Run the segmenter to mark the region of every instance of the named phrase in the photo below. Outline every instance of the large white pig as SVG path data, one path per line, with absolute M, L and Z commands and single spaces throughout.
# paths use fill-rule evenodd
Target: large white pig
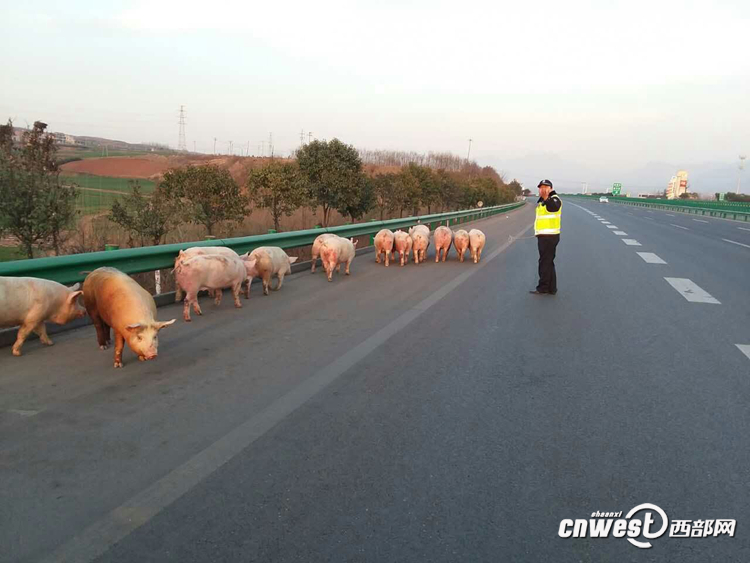
M 445 262 L 452 242 L 452 238 L 453 234 L 450 228 L 444 226 L 440 226 L 435 229 L 433 237 L 435 244 L 435 254 L 436 252 L 435 262 L 437 263 L 440 259 L 442 250 L 442 261 Z
M 394 233 L 394 260 L 395 258 L 395 252 L 398 252 L 400 256 L 400 266 L 404 266 L 405 262 L 408 263 L 409 257 L 413 243 L 411 236 L 406 232 L 399 230 Z
M 380 257 L 383 252 L 385 255 L 385 266 L 389 267 L 390 255 L 392 254 L 394 242 L 394 233 L 388 229 L 382 229 L 375 235 L 374 242 L 376 253 L 376 262 L 380 264 Z
M 233 257 L 239 257 L 239 255 L 233 250 L 227 247 L 217 246 L 205 246 L 203 247 L 194 247 L 179 251 L 178 255 L 175 260 L 174 269 L 176 269 L 183 261 L 198 255 L 202 255 L 215 254 Z M 175 301 L 178 302 L 182 301 L 183 297 L 183 289 L 176 283 Z
M 62 325 L 85 315 L 85 309 L 78 304 L 78 297 L 83 293 L 77 284 L 70 288 L 53 281 L 30 277 L 0 277 L 0 327 L 8 327 L 19 326 L 16 340 L 12 348 L 12 355 L 20 356 L 23 343 L 32 331 L 38 335 L 42 343 L 49 346 L 54 345 L 46 331 L 45 320 Z
M 248 279 L 248 272 L 256 265 L 253 260 L 246 262 L 237 257 L 218 255 L 213 255 L 198 255 L 183 261 L 175 270 L 176 280 L 185 291 L 186 295 L 183 311 L 183 317 L 186 322 L 190 322 L 190 308 L 191 304 L 196 314 L 201 316 L 202 312 L 198 303 L 198 292 L 203 289 L 214 290 L 215 304 L 219 305 L 222 298 L 223 289 L 231 286 L 235 307 L 242 308 L 239 298 L 242 284 Z
M 334 238 L 328 238 L 322 244 L 320 249 L 322 262 L 327 274 L 328 282 L 332 281 L 332 277 L 334 269 L 339 272 L 342 263 L 346 263 L 345 274 L 350 276 L 350 266 L 356 254 L 356 246 L 358 241 L 353 239 L 348 239 L 337 236 Z
M 312 262 L 311 273 L 315 273 L 317 261 L 320 254 L 320 249 L 323 242 L 328 239 L 333 237 L 337 237 L 337 235 L 330 233 L 325 233 L 318 236 L 314 241 L 312 247 Z
M 413 247 L 414 262 L 418 264 L 425 261 L 426 253 L 430 243 L 430 231 L 428 226 L 419 224 L 408 229 L 413 242 Z
M 481 258 L 482 251 L 486 242 L 485 234 L 480 229 L 471 229 L 468 234 L 469 236 L 469 242 L 471 255 L 474 263 L 478 263 Z
M 122 356 L 125 341 L 137 355 L 140 361 L 151 360 L 158 356 L 158 331 L 174 323 L 175 319 L 165 322 L 156 321 L 157 310 L 153 297 L 129 276 L 114 268 L 102 267 L 96 269 L 87 276 L 83 285 L 84 300 L 87 311 L 96 329 L 100 349 L 105 350 L 110 343 L 110 328 L 115 330 L 114 368 L 123 367 Z
M 276 290 L 281 288 L 285 275 L 291 274 L 291 265 L 297 261 L 298 257 L 289 257 L 281 247 L 258 247 L 251 252 L 241 256 L 242 260 L 248 263 L 256 262 L 251 267 L 247 267 L 248 279 L 248 291 L 254 277 L 261 278 L 263 286 L 263 294 L 268 295 L 272 275 L 276 275 L 278 279 Z
M 467 231 L 463 229 L 460 229 L 453 232 L 453 243 L 459 258 L 460 263 L 464 261 L 464 255 L 470 243 L 469 235 Z

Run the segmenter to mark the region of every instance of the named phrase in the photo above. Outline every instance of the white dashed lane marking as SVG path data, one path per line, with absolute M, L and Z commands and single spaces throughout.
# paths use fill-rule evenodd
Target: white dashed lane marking
M 699 219 L 693 219 L 693 221 L 704 223 L 709 223 L 709 221 L 707 221 Z
M 618 227 L 613 225 L 607 225 L 607 228 L 612 229 L 618 229 Z
M 689 279 L 685 278 L 673 278 L 665 277 L 664 279 L 689 302 L 716 304 L 720 304 L 720 302 Z
M 686 230 L 690 230 L 686 227 L 674 224 L 670 224 L 671 226 L 682 229 Z
M 666 262 L 654 253 L 642 252 L 636 252 L 646 263 L 653 264 L 666 264 Z
M 736 344 L 736 345 L 739 349 L 744 354 L 750 359 L 750 345 L 746 344 Z
M 750 248 L 750 245 L 734 241 L 727 239 L 721 239 L 724 240 L 726 242 L 734 244 L 740 246 L 748 248 Z
M 623 231 L 617 230 L 619 231 L 613 231 L 613 234 L 620 236 L 627 236 L 627 233 Z
M 739 230 L 748 231 L 750 231 L 750 229 L 741 227 L 738 227 Z
M 633 246 L 641 246 L 641 245 L 637 240 L 633 239 L 621 239 L 626 245 Z
M 670 217 L 674 217 L 676 215 L 670 214 L 665 214 Z
M 602 221 L 602 224 L 604 225 L 608 225 L 611 223 L 607 221 Z

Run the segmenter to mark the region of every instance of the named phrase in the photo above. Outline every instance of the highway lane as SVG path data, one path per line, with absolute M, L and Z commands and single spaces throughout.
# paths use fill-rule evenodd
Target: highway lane
M 144 523 L 100 556 L 99 561 L 475 561 L 528 560 L 747 561 L 750 554 L 745 525 L 750 519 L 747 505 L 750 363 L 728 339 L 738 328 L 730 308 L 747 314 L 733 276 L 716 290 L 710 277 L 698 284 L 722 300 L 722 305 L 688 303 L 662 277 L 698 277 L 700 261 L 675 258 L 684 243 L 662 236 L 671 246 L 650 245 L 662 228 L 644 219 L 616 217 L 617 209 L 590 206 L 644 245 L 631 248 L 579 206 L 566 205 L 558 257 L 559 294 L 554 297 L 528 295 L 535 283 L 536 241 L 520 239 L 463 280 L 472 265 L 455 263 L 386 270 L 358 257 L 352 277 L 328 285 L 321 276 L 294 275 L 279 294 L 249 302 L 249 312 L 221 308 L 163 338 L 161 358 L 146 365 L 130 360 L 123 371 L 111 370 L 111 354 L 94 352 L 93 331 L 86 329 L 58 337 L 55 352 L 69 351 L 50 370 L 49 351 L 31 345 L 24 359 L 0 356 L 1 464 L 0 546 L 12 546 L 8 560 L 35 560 L 75 536 L 95 544 L 111 530 L 88 537 L 83 530 L 204 451 L 209 450 L 272 404 L 283 417 L 169 505 L 148 512 L 160 503 L 147 493 L 127 516 Z M 651 550 L 639 550 L 622 539 L 561 539 L 556 535 L 561 518 L 586 518 L 594 510 L 626 510 L 645 502 L 657 503 L 674 519 L 736 518 L 737 538 L 659 539 Z M 343 355 L 370 341 L 326 386 L 310 389 L 309 398 L 287 413 L 277 404 Z M 532 219 L 530 209 L 483 222 L 489 240 L 486 258 Z M 656 252 L 668 265 L 647 264 L 635 251 Z M 24 406 L 36 416 L 14 414 Z M 332 293 L 338 298 L 315 307 Z

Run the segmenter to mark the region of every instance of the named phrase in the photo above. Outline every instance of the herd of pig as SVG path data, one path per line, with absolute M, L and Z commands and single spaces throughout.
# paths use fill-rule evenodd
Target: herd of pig
M 87 274 L 82 288 L 77 284 L 70 288 L 53 281 L 28 277 L 0 277 L 0 327 L 20 326 L 12 350 L 13 355 L 20 356 L 22 345 L 31 332 L 36 333 L 44 345 L 53 345 L 45 329 L 45 321 L 64 324 L 88 314 L 94 324 L 100 349 L 107 349 L 111 343 L 111 328 L 115 335 L 114 367 L 121 367 L 125 341 L 141 361 L 154 359 L 158 352 L 158 332 L 176 321 L 159 322 L 156 318 L 156 305 L 152 295 L 129 276 L 113 268 L 101 267 Z M 231 288 L 236 308 L 242 307 L 239 297 L 242 290 L 247 300 L 253 278 L 261 278 L 264 295 L 268 295 L 272 277 L 276 276 L 278 280 L 275 290 L 279 290 L 297 257 L 289 257 L 280 247 L 260 247 L 241 256 L 227 247 L 195 247 L 180 252 L 175 261 L 176 302 L 184 298 L 183 319 L 189 323 L 191 306 L 196 314 L 202 315 L 197 294 L 206 289 L 219 305 L 224 289 Z M 386 268 L 398 252 L 402 267 L 412 254 L 415 265 L 423 262 L 430 243 L 430 229 L 425 225 L 418 224 L 407 231 L 382 229 L 375 237 L 376 262 L 380 263 L 383 254 Z M 312 249 L 312 273 L 319 257 L 329 280 L 345 263 L 345 274 L 349 275 L 357 244 L 355 240 L 328 233 L 316 237 Z M 441 226 L 434 231 L 435 262 L 445 261 L 451 246 L 455 247 L 459 261 L 463 262 L 467 248 L 475 264 L 479 261 L 485 244 L 485 236 L 479 229 L 452 231 L 449 227 Z M 78 303 L 82 294 L 85 308 Z

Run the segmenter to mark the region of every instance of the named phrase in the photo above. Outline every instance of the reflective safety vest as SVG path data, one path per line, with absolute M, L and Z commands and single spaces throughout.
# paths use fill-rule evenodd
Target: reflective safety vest
M 536 206 L 536 214 L 534 226 L 535 231 L 535 235 L 549 235 L 560 234 L 561 226 L 561 216 L 562 206 L 555 212 L 549 212 L 542 201 Z M 557 197 L 555 194 L 551 197 Z

